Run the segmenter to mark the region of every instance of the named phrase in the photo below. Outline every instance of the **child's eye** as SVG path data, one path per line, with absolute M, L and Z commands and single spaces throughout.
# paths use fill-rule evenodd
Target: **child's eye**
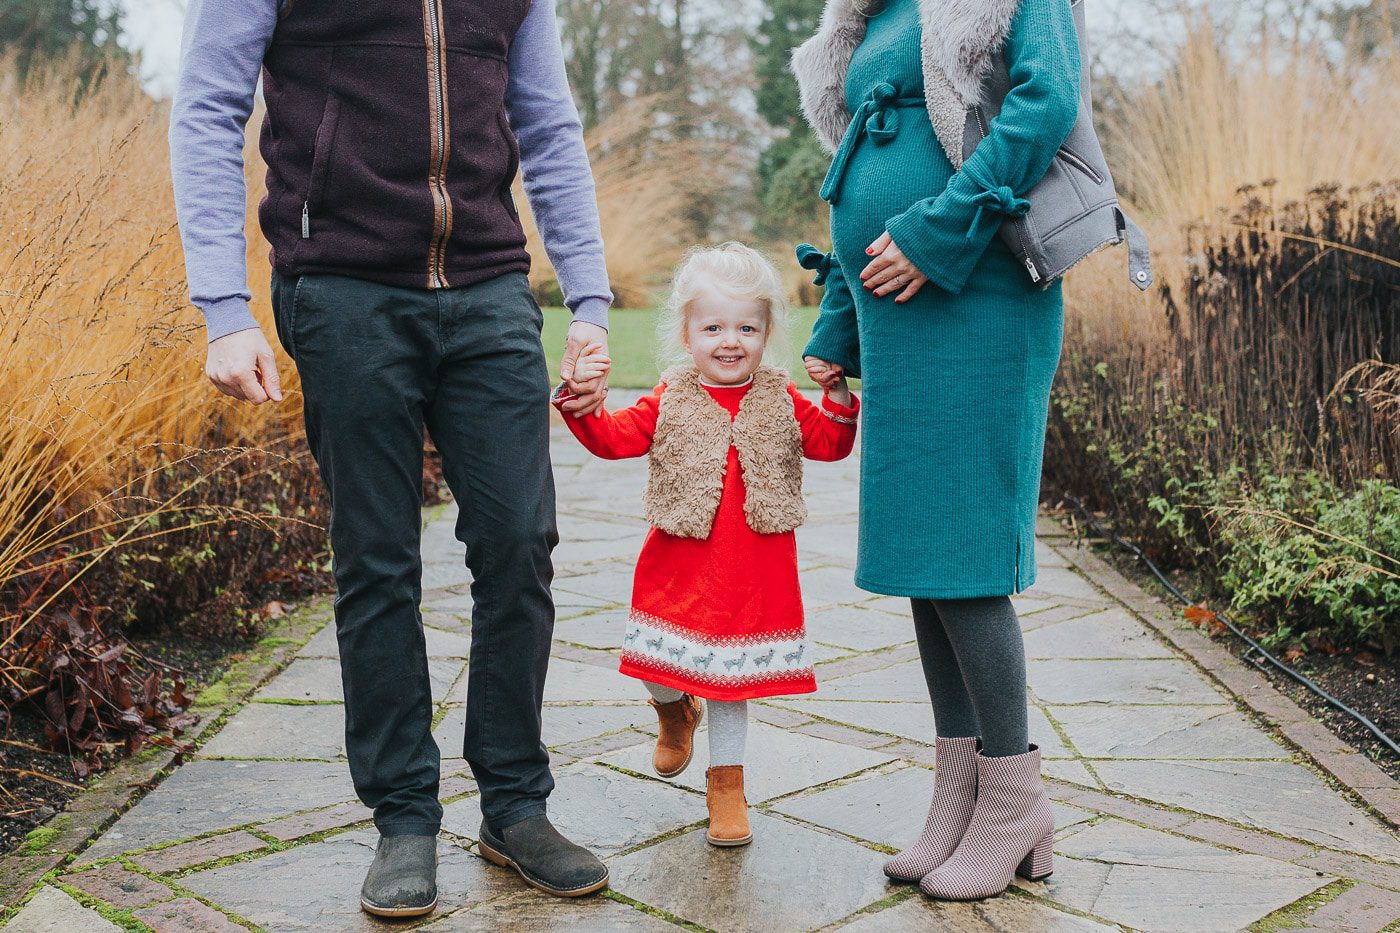
M 742 328 L 743 332 L 748 333 L 756 333 L 758 329 L 750 325 L 744 325 Z
M 706 332 L 717 333 L 720 329 L 718 325 L 709 325 L 705 327 Z

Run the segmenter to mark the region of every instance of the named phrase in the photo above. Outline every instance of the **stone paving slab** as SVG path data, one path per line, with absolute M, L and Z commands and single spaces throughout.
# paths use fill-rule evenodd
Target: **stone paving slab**
M 834 780 L 893 761 L 891 755 L 811 737 L 755 722 L 749 724 L 746 769 L 746 792 L 750 802 L 755 803 Z M 709 756 L 706 726 L 702 725 L 696 736 L 694 757 L 688 769 L 671 782 L 703 792 Z M 599 762 L 644 775 L 652 775 L 652 748 L 644 743 L 601 757 Z
M 879 669 L 866 671 L 821 682 L 817 693 L 810 696 L 815 699 L 875 701 L 909 703 L 927 703 L 929 699 L 928 689 L 920 663 L 914 660 Z
M 246 928 L 230 920 L 222 913 L 193 898 L 181 898 L 154 905 L 133 912 L 133 917 L 157 933 L 243 933 Z
M 312 930 L 381 931 L 391 926 L 371 918 L 359 909 L 359 888 L 373 856 L 378 834 L 367 831 L 355 831 L 253 860 L 199 872 L 181 879 L 186 888 L 269 930 L 284 931 Z M 440 909 L 445 912 L 517 890 L 519 880 L 455 845 L 444 841 L 438 844 L 438 874 Z
M 173 872 L 192 866 L 254 851 L 263 848 L 266 844 L 264 840 L 245 831 L 236 831 L 180 844 L 134 856 L 131 860 L 141 867 L 154 872 Z
M 919 703 L 837 700 L 812 700 L 798 698 L 780 701 L 781 707 L 849 724 L 858 728 L 902 737 L 932 745 L 936 737 L 932 713 L 927 699 Z M 1043 758 L 1069 758 L 1075 755 L 1064 743 L 1042 710 L 1032 705 L 1028 710 L 1030 740 L 1041 747 Z
M 627 933 L 676 933 L 678 927 L 641 910 L 610 899 L 598 897 L 565 901 L 542 894 L 530 892 L 496 899 L 458 912 L 429 924 L 423 929 L 445 933 L 495 933 L 502 930 L 519 930 L 534 933 L 602 933 L 615 930 Z
M 78 930 L 87 933 L 105 933 L 122 929 L 102 917 L 99 913 L 82 905 L 65 892 L 55 887 L 44 885 L 25 906 L 4 928 L 9 933 L 73 933 Z
M 1100 761 L 1093 766 L 1110 789 L 1217 816 L 1242 825 L 1264 829 L 1331 847 L 1400 862 L 1400 840 L 1337 794 L 1312 772 L 1292 762 L 1239 761 L 1235 762 L 1133 761 L 1114 762 Z
M 345 712 L 342 704 L 293 705 L 269 703 L 251 703 L 235 714 L 201 750 L 204 757 L 221 758 L 337 759 L 345 756 Z
M 1262 857 L 1229 852 L 1113 819 L 1075 833 L 1056 844 L 1055 873 L 1042 885 L 1017 882 L 1032 889 L 1043 888 L 1047 897 L 1068 906 L 1138 930 L 1157 931 L 1237 930 L 1333 881 L 1315 872 Z
M 1140 659 L 1173 657 L 1171 651 L 1154 637 L 1124 609 L 1107 609 L 1102 611 L 1061 622 L 1037 627 L 1027 633 L 1025 640 L 1027 658 L 1032 659 Z
M 138 872 L 133 871 L 118 863 L 110 863 L 66 876 L 65 882 L 102 901 L 123 908 L 139 907 L 169 898 L 173 892 L 167 887 Z
M 262 701 L 288 700 L 298 702 L 343 702 L 343 690 L 339 660 L 326 658 L 299 658 L 255 695 L 255 700 Z M 454 658 L 429 658 L 428 665 L 432 694 L 435 703 L 443 700 L 466 666 L 465 660 Z
M 198 760 L 184 764 L 125 814 L 99 840 L 81 854 L 80 861 L 86 862 L 159 843 L 182 839 L 352 799 L 354 794 L 348 770 L 342 762 L 222 761 Z
M 618 704 L 600 705 L 546 705 L 542 711 L 543 722 L 542 737 L 547 747 L 551 749 L 633 727 L 654 727 L 655 713 L 641 702 L 627 705 Z M 467 709 L 463 704 L 448 706 L 446 715 L 433 732 L 443 760 L 462 761 Z
M 424 634 L 427 653 L 430 658 L 465 658 L 469 656 L 470 638 L 460 633 L 446 631 L 425 623 Z M 339 658 L 339 648 L 334 624 L 324 627 L 314 635 L 300 653 L 301 658 Z
M 705 843 L 703 830 L 692 831 L 612 861 L 612 888 L 622 894 L 704 927 L 729 931 L 811 930 L 832 923 L 887 896 L 894 889 L 881 872 L 885 856 L 862 846 L 757 813 L 750 820 L 755 839 L 748 847 L 721 850 Z
M 1331 901 L 1312 912 L 1304 929 L 1333 931 L 1333 933 L 1378 933 L 1400 919 L 1400 892 L 1388 891 L 1366 884 L 1358 884 Z
M 1027 660 L 1027 674 L 1032 692 L 1039 701 L 1052 705 L 1083 703 L 1128 704 L 1210 704 L 1223 702 L 1222 695 L 1209 685 L 1189 663 L 1179 660 Z
M 852 933 L 923 933 L 930 930 L 947 930 L 956 933 L 1081 933 L 1117 930 L 1114 926 L 1083 918 L 1024 897 L 1008 896 L 984 902 L 968 904 L 938 903 L 914 896 L 891 908 L 861 916 L 838 929 Z
M 480 820 L 479 798 L 461 755 L 472 605 L 452 508 L 436 510 L 424 531 L 424 614 L 444 772 L 443 903 L 428 929 L 674 929 L 673 921 L 718 930 L 848 928 L 867 930 L 1240 929 L 1283 909 L 1290 921 L 1330 929 L 1381 930 L 1400 909 L 1400 838 L 1312 772 L 1307 761 L 1236 709 L 1231 693 L 1249 679 L 1213 655 L 1206 674 L 1142 621 L 1155 603 L 1107 570 L 1095 570 L 1056 525 L 1041 521 L 1039 584 L 1013 600 L 1028 638 L 1030 736 L 1041 746 L 1057 819 L 1056 872 L 1046 884 L 1022 882 L 1007 896 L 978 904 L 931 903 L 913 889 L 885 882 L 883 860 L 919 832 L 934 781 L 933 722 L 906 601 L 854 588 L 857 462 L 809 465 L 805 484 L 812 520 L 797 534 L 812 639 L 820 649 L 818 694 L 754 702 L 746 773 L 756 842 L 747 849 L 720 851 L 704 843 L 707 732 L 698 732 L 696 759 L 676 781 L 662 781 L 650 773 L 652 713 L 640 684 L 617 673 L 615 647 L 630 595 L 632 563 L 646 531 L 640 509 L 646 464 L 594 461 L 557 425 L 555 441 L 561 543 L 555 554 L 558 619 L 543 716 L 557 783 L 549 811 L 559 827 L 609 859 L 617 898 L 564 902 L 528 891 L 513 873 L 488 864 L 471 853 Z M 259 694 L 262 701 L 234 711 L 220 732 L 120 818 L 59 879 L 76 884 L 91 861 L 125 854 L 152 879 L 109 862 L 97 872 L 132 877 L 133 892 L 88 885 L 113 901 L 165 897 L 135 909 L 153 929 L 227 929 L 227 917 L 180 893 L 181 887 L 264 930 L 382 930 L 357 909 L 357 891 L 377 837 L 348 782 L 334 632 L 327 626 Z M 105 929 L 111 926 L 55 887 L 45 887 L 7 929 Z M 1354 768 L 1375 800 L 1400 791 L 1372 769 Z M 1291 739 L 1319 728 L 1300 711 L 1283 723 Z M 1325 887 L 1322 900 L 1295 903 Z
M 554 640 L 612 652 L 620 644 L 625 630 L 628 615 L 625 610 L 606 610 L 555 622 Z
M 1049 710 L 1080 754 L 1090 758 L 1178 759 L 1287 759 L 1290 753 L 1281 745 L 1262 732 L 1231 705 L 1146 707 L 1118 706 L 1051 706 Z
M 808 613 L 806 620 L 809 636 L 816 641 L 857 651 L 871 651 L 911 642 L 915 639 L 912 618 L 904 618 L 852 605 L 834 605 Z

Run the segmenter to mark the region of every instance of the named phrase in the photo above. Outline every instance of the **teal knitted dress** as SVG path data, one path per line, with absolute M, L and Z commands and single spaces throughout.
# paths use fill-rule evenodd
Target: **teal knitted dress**
M 846 79 L 846 99 L 852 114 L 873 97 L 889 102 L 841 171 L 830 214 L 834 256 L 819 317 L 805 354 L 841 364 L 862 380 L 863 409 L 857 586 L 881 594 L 940 599 L 1004 596 L 1026 589 L 1036 577 L 1034 534 L 1050 387 L 1059 359 L 1063 326 L 1061 285 L 1039 289 L 995 234 L 1003 218 L 996 198 L 1023 197 L 1043 175 L 1074 123 L 1078 104 L 1078 46 L 1068 0 L 1021 0 L 1004 48 L 1014 87 L 990 133 L 957 173 L 939 144 L 922 101 L 919 0 L 886 0 L 854 54 Z M 865 248 L 886 231 L 929 281 L 907 304 L 876 297 L 860 284 L 859 274 L 870 260 Z

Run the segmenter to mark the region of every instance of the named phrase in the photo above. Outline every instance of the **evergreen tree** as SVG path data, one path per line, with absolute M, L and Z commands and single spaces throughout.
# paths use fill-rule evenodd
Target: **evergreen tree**
M 37 63 L 71 54 L 77 55 L 80 74 L 89 79 L 99 77 L 110 61 L 130 62 L 130 55 L 118 42 L 122 12 L 119 5 L 98 0 L 4 0 L 0 5 L 0 52 L 14 54 L 19 75 L 22 80 Z
M 782 235 L 809 229 L 814 225 L 816 194 L 828 161 L 798 108 L 798 87 L 789 65 L 791 50 L 811 36 L 817 27 L 824 0 L 768 0 L 768 12 L 751 40 L 756 81 L 755 98 L 757 112 L 774 130 L 774 139 L 761 154 L 757 170 L 757 189 L 763 208 L 760 225 L 767 234 Z

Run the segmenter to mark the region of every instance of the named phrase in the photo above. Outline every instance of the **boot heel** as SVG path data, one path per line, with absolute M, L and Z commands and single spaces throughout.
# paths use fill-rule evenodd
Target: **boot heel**
M 1031 881 L 1039 881 L 1051 875 L 1053 871 L 1053 838 L 1052 834 L 1047 834 L 1038 841 L 1016 868 L 1016 874 Z

